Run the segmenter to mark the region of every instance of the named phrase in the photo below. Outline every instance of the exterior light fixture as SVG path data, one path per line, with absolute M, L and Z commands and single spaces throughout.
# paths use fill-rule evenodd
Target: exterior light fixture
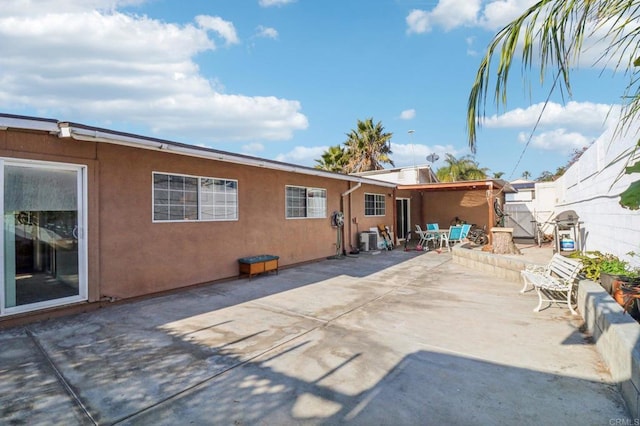
M 58 123 L 59 131 L 59 135 L 57 135 L 61 138 L 67 138 L 71 137 L 71 129 L 68 122 L 62 122 Z

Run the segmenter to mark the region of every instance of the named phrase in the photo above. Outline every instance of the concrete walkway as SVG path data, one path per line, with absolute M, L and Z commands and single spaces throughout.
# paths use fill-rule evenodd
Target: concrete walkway
M 618 392 L 588 336 L 581 333 L 581 319 L 569 316 L 567 308 L 555 307 L 534 314 L 537 297 L 532 293 L 519 295 L 520 286 L 451 263 L 451 254 L 397 250 L 309 264 L 262 276 L 196 288 L 184 292 L 111 307 L 94 312 L 0 331 L 0 424 L 207 424 L 224 425 L 351 424 L 376 425 L 456 424 L 607 425 L 626 419 L 626 410 Z

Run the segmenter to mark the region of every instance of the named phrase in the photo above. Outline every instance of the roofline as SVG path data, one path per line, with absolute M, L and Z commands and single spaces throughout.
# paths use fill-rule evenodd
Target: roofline
M 496 179 L 489 179 L 485 180 L 462 181 L 452 182 L 445 182 L 421 184 L 405 185 L 398 185 L 397 190 L 417 190 L 415 189 L 433 191 L 456 190 L 483 189 L 504 189 L 504 193 L 516 193 L 517 191 L 507 181 Z
M 431 170 L 433 174 L 433 170 L 431 166 L 427 164 L 422 164 L 424 165 L 411 166 L 397 167 L 386 169 L 373 170 L 354 173 L 351 175 L 365 176 L 370 175 L 383 174 L 391 172 L 395 172 L 403 170 L 414 169 L 418 169 L 422 170 L 427 169 Z
M 70 122 L 62 122 L 57 120 L 0 113 L 0 130 L 13 129 L 20 129 L 46 131 L 61 138 L 70 138 L 75 140 L 114 144 L 201 158 L 255 167 L 284 171 L 334 179 L 394 188 L 396 184 L 367 178 L 326 171 L 319 169 L 239 154 L 151 137 L 143 136 Z

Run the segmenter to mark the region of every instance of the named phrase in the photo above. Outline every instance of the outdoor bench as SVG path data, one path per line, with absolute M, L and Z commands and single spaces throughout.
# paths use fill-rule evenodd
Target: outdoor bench
M 567 303 L 569 309 L 573 315 L 577 314 L 572 305 L 572 292 L 579 273 L 582 267 L 582 263 L 578 260 L 568 258 L 556 253 L 551 260 L 546 266 L 538 266 L 528 267 L 521 271 L 521 275 L 523 279 L 524 283 L 521 293 L 524 293 L 530 284 L 537 292 L 539 300 L 538 306 L 534 310 L 534 312 L 539 312 L 543 302 Z M 562 295 L 566 296 L 566 300 L 562 300 L 558 299 L 558 295 Z
M 257 255 L 238 259 L 239 265 L 239 272 L 240 276 L 248 274 L 250 279 L 251 279 L 253 275 L 259 274 L 265 272 L 274 271 L 278 274 L 278 262 L 279 256 L 271 255 Z

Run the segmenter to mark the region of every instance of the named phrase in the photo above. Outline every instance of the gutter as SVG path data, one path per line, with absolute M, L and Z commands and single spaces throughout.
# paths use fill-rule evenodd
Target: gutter
M 276 162 L 256 157 L 242 156 L 206 148 L 194 147 L 163 140 L 140 137 L 134 135 L 116 134 L 98 129 L 75 126 L 71 123 L 58 122 L 59 131 L 57 132 L 59 137 L 69 137 L 75 140 L 93 142 L 107 143 L 145 149 L 161 151 L 183 155 L 238 164 L 309 175 L 359 183 L 354 190 L 364 183 L 368 183 L 378 186 L 394 188 L 397 186 L 392 183 L 348 175 L 344 175 L 306 167 L 285 163 Z

